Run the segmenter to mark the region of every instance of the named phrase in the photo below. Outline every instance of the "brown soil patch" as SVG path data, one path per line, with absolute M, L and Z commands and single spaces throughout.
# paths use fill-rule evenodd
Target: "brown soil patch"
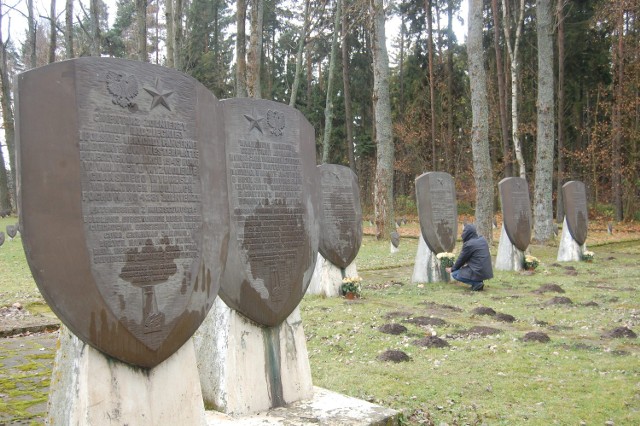
M 420 303 L 424 305 L 428 308 L 436 310 L 449 310 L 455 312 L 463 312 L 463 309 L 462 309 L 458 307 L 444 304 L 440 304 L 433 302 L 422 302 Z
M 497 312 L 493 309 L 489 307 L 478 307 L 473 309 L 472 313 L 476 315 L 482 315 L 495 316 Z
M 546 343 L 550 341 L 550 339 L 548 335 L 544 333 L 540 332 L 529 332 L 523 337 L 523 341 L 531 342 L 535 342 Z
M 593 301 L 589 301 L 589 302 L 583 304 L 583 306 L 588 307 L 599 307 L 599 305 L 598 303 Z
M 564 305 L 573 304 L 572 300 L 570 298 L 566 297 L 555 297 L 550 300 L 546 302 L 546 305 Z
M 575 270 L 569 270 L 564 274 L 571 276 L 577 276 L 578 274 L 579 273 Z
M 407 332 L 407 328 L 399 324 L 393 323 L 389 323 L 391 324 L 385 324 L 379 327 L 378 328 L 378 332 L 379 331 L 386 334 L 397 335 Z
M 380 361 L 397 363 L 410 361 L 411 359 L 407 354 L 402 351 L 396 350 L 388 350 L 378 355 L 377 359 Z
M 413 324 L 421 326 L 443 326 L 447 324 L 445 320 L 439 318 L 433 317 L 418 316 L 418 317 L 411 318 L 404 320 L 404 322 Z
M 502 330 L 490 327 L 484 326 L 475 326 L 464 332 L 461 334 L 466 335 L 479 335 L 484 336 L 500 334 Z
M 568 271 L 576 271 L 576 268 L 573 266 L 564 266 L 564 269 Z
M 533 293 L 542 294 L 548 292 L 565 293 L 565 290 L 557 284 L 547 284 L 543 285 L 537 289 L 532 291 Z
M 389 319 L 396 318 L 406 318 L 411 316 L 412 315 L 410 312 L 400 311 L 393 311 L 385 314 L 385 318 Z
M 495 319 L 499 321 L 511 323 L 515 322 L 515 317 L 509 314 L 500 313 L 496 313 L 495 318 Z
M 427 337 L 413 341 L 414 345 L 422 347 L 435 348 L 442 348 L 450 346 L 447 341 L 436 336 L 427 336 Z
M 630 329 L 626 327 L 618 327 L 614 329 L 607 332 L 602 335 L 602 337 L 607 338 L 637 338 L 637 334 Z

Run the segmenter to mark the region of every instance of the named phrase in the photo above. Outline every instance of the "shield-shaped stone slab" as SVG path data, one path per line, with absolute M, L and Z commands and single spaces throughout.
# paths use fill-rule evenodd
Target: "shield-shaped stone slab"
M 16 237 L 17 233 L 17 227 L 14 225 L 7 225 L 6 228 L 7 235 L 12 239 Z
M 454 249 L 457 232 L 457 207 L 455 185 L 451 175 L 443 172 L 427 172 L 415 179 L 418 212 L 422 236 L 430 250 L 435 253 L 450 252 Z
M 585 243 L 587 237 L 588 223 L 588 213 L 585 186 L 583 182 L 577 181 L 569 181 L 563 185 L 562 189 L 563 193 L 563 198 L 566 220 L 568 225 L 570 234 L 577 243 L 581 245 Z
M 318 250 L 319 196 L 319 181 L 316 168 L 314 129 L 299 111 L 278 102 L 244 98 L 221 101 L 224 112 L 227 143 L 227 161 L 231 222 L 231 235 L 228 259 L 219 295 L 226 304 L 262 326 L 274 326 L 284 321 L 300 302 L 309 284 L 315 264 Z
M 179 71 L 139 62 L 101 58 L 84 58 L 47 65 L 20 75 L 17 108 L 18 201 L 25 249 L 32 273 L 45 299 L 62 321 L 81 339 L 116 359 L 143 367 L 153 367 L 174 353 L 190 338 L 205 317 L 216 296 L 227 251 L 229 224 L 224 138 L 219 102 L 203 85 Z
M 318 167 L 320 182 L 321 198 L 320 219 L 319 250 L 323 257 L 340 268 L 347 268 L 355 258 L 362 243 L 362 215 L 357 178 L 350 168 L 341 165 L 323 164 Z
M 4 243 L 5 239 L 5 234 L 4 232 L 0 232 L 0 245 L 1 247 Z
M 527 181 L 519 177 L 510 177 L 502 179 L 499 183 L 499 190 L 502 208 L 503 218 L 503 223 L 508 237 L 512 244 L 520 251 L 525 251 L 530 244 L 531 234 L 531 206 Z

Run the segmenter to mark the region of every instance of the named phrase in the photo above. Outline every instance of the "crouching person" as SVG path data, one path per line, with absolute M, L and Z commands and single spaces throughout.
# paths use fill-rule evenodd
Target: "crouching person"
M 447 270 L 455 280 L 471 285 L 472 291 L 479 291 L 483 290 L 485 280 L 492 278 L 493 274 L 491 257 L 487 241 L 484 237 L 478 235 L 475 225 L 471 224 L 466 224 L 463 229 L 461 235 L 463 243 L 462 249 L 454 265 Z

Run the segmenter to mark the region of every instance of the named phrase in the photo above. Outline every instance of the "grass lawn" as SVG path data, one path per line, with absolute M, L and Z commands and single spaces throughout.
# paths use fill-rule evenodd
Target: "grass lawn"
M 466 285 L 455 283 L 410 284 L 417 244 L 417 238 L 403 238 L 399 252 L 391 256 L 388 242 L 379 242 L 366 235 L 356 262 L 363 284 L 363 297 L 352 302 L 339 298 L 304 297 L 301 306 L 314 384 L 322 387 L 402 410 L 406 424 L 505 424 L 590 424 L 601 425 L 610 420 L 617 425 L 640 424 L 640 341 L 636 338 L 610 336 L 611 332 L 623 326 L 640 334 L 640 266 L 640 234 L 630 232 L 609 236 L 603 232 L 590 233 L 587 242 L 596 256 L 593 263 L 556 263 L 557 246 L 531 246 L 531 253 L 542 261 L 535 273 L 495 272 L 495 278 L 486 283 L 484 292 L 470 292 Z M 29 309 L 41 311 L 44 303 L 31 277 L 19 237 L 0 246 L 0 307 L 19 301 Z M 382 361 L 377 358 L 388 349 L 402 351 L 410 358 L 407 362 Z M 545 343 L 523 339 L 530 332 L 544 333 L 550 340 Z M 393 323 L 401 332 L 396 335 L 380 332 L 379 327 Z M 443 339 L 449 346 L 441 348 L 417 345 L 436 341 L 433 336 Z M 402 228 L 402 236 L 417 235 L 417 223 Z M 14 218 L 0 219 L 0 230 L 18 221 Z

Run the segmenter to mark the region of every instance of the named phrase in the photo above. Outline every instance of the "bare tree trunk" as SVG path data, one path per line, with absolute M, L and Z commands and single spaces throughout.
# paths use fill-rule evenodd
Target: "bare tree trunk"
M 310 17 L 310 0 L 305 0 L 303 25 L 300 31 L 297 54 L 296 55 L 296 61 L 294 75 L 294 80 L 292 86 L 289 104 L 291 107 L 295 107 L 300 81 L 302 71 L 304 46 L 305 46 Z
M 29 55 L 29 68 L 34 68 L 37 66 L 36 45 L 36 25 L 34 13 L 34 9 L 33 0 L 27 0 L 28 18 L 28 33 L 27 44 Z
M 509 140 L 509 133 L 507 117 L 506 94 L 504 71 L 504 65 L 502 55 L 502 48 L 500 44 L 500 39 L 499 28 L 500 24 L 499 19 L 499 12 L 497 0 L 491 0 L 494 28 L 494 47 L 496 58 L 496 67 L 498 84 L 499 106 L 499 113 L 501 132 L 502 147 L 503 153 L 504 173 L 505 177 L 513 176 L 513 171 L 510 145 Z
M 453 134 L 453 113 L 454 109 L 453 86 L 454 82 L 453 77 L 453 48 L 454 50 L 453 36 L 454 32 L 452 27 L 453 15 L 453 0 L 448 0 L 447 11 L 448 24 L 447 25 L 448 42 L 447 51 L 447 64 L 446 68 L 447 72 L 447 101 L 448 105 L 447 112 L 447 130 L 446 147 L 447 159 L 446 170 L 451 172 L 452 168 L 452 163 L 451 163 L 455 150 Z
M 621 151 L 623 135 L 622 122 L 622 114 L 624 70 L 624 9 L 622 5 L 619 5 L 618 17 L 616 26 L 617 38 L 617 46 L 614 47 L 615 53 L 614 67 L 616 76 L 614 85 L 615 89 L 615 101 L 612 124 L 613 128 L 612 165 L 611 180 L 615 219 L 620 222 L 623 218 L 621 163 Z
M 183 0 L 175 0 L 173 13 L 174 12 L 173 30 L 174 34 L 174 67 L 179 70 L 183 70 L 184 66 L 183 61 L 183 41 L 184 37 L 183 30 Z
M 247 68 L 247 88 L 249 97 L 258 98 L 262 98 L 261 77 L 262 47 L 263 35 L 264 0 L 250 0 L 251 4 L 251 23 L 250 46 L 247 58 L 248 65 Z
M 323 140 L 322 163 L 327 163 L 329 159 L 332 126 L 333 114 L 333 85 L 337 58 L 338 36 L 341 19 L 341 12 L 342 4 L 341 0 L 336 0 L 333 31 L 328 74 L 328 78 L 325 109 L 325 122 Z
M 174 59 L 175 37 L 174 31 L 173 0 L 165 0 L 165 19 L 167 35 L 166 40 L 167 62 L 166 61 L 167 67 L 173 68 L 175 65 Z
M 99 0 L 90 0 L 90 14 L 91 36 L 91 55 L 100 57 L 101 53 L 101 37 L 99 19 Z
M 13 112 L 11 102 L 11 96 L 7 55 L 7 48 L 6 43 L 3 38 L 2 31 L 2 14 L 0 10 L 0 105 L 2 109 L 3 124 L 5 139 L 9 156 L 12 186 L 10 191 L 8 183 L 8 176 L 4 160 L 4 156 L 0 148 L 0 209 L 4 211 L 12 209 L 11 200 L 16 200 L 16 196 L 15 191 L 16 187 L 15 146 L 15 134 Z
M 389 74 L 388 55 L 386 47 L 385 22 L 385 16 L 383 0 L 370 0 L 370 13 L 373 25 L 373 70 L 374 78 L 373 99 L 375 119 L 375 137 L 377 149 L 377 158 L 374 197 L 374 204 L 376 228 L 376 238 L 381 239 L 389 239 L 394 229 L 393 180 L 393 170 L 394 154 L 389 87 Z
M 565 65 L 564 61 L 565 55 L 564 50 L 565 46 L 564 33 L 564 0 L 557 0 L 556 13 L 556 19 L 558 24 L 557 37 L 558 61 L 558 89 L 557 100 L 558 104 L 557 119 L 557 172 L 556 195 L 556 223 L 562 223 L 564 218 L 564 209 L 562 191 L 562 187 L 564 179 L 564 99 L 565 92 L 564 89 L 564 69 Z
M 502 0 L 503 14 L 503 25 L 505 36 L 505 41 L 510 59 L 511 87 L 511 106 L 512 128 L 512 137 L 516 159 L 519 167 L 519 176 L 526 180 L 526 169 L 519 138 L 518 101 L 518 53 L 524 17 L 524 0 L 519 0 L 519 14 L 516 23 L 516 30 L 515 39 L 512 44 L 510 33 L 510 19 L 506 3 L 506 0 Z
M 535 179 L 534 186 L 534 236 L 536 241 L 545 242 L 553 237 L 553 175 L 555 132 L 554 119 L 555 115 L 554 106 L 554 53 L 553 45 L 554 23 L 551 0 L 536 0 L 536 14 L 538 65 L 537 120 L 536 147 Z
M 484 68 L 483 47 L 482 42 L 483 36 L 482 32 L 483 26 L 483 0 L 469 0 L 468 31 L 467 48 L 469 64 L 469 74 L 471 94 L 472 120 L 472 133 L 471 137 L 474 172 L 474 177 L 476 185 L 476 206 L 475 217 L 478 233 L 483 236 L 490 242 L 492 241 L 492 225 L 494 200 L 493 189 L 493 182 L 488 137 L 488 103 L 486 85 L 486 72 Z
M 56 57 L 55 54 L 57 46 L 57 37 L 56 14 L 56 0 L 50 0 L 50 20 L 51 24 L 50 33 L 49 56 L 49 63 L 52 63 L 56 61 Z
M 345 6 L 342 16 L 342 51 L 343 73 L 344 100 L 345 106 L 346 146 L 350 169 L 357 175 L 357 168 L 355 162 L 353 135 L 353 118 L 350 88 L 349 63 L 350 59 L 349 57 L 348 32 L 348 15 L 346 12 L 347 8 Z
M 148 57 L 147 44 L 147 24 L 146 20 L 147 16 L 147 0 L 136 0 L 136 16 L 138 35 L 137 33 L 138 51 L 138 60 L 145 62 L 149 61 Z
M 236 46 L 237 57 L 236 68 L 236 97 L 247 97 L 246 76 L 246 0 L 236 0 L 236 25 L 237 29 Z
M 309 104 L 311 102 L 312 90 L 312 80 L 313 76 L 312 69 L 312 52 L 308 49 L 306 57 L 306 81 L 307 85 L 306 92 L 306 99 Z
M 436 123 L 435 100 L 435 85 L 433 69 L 433 50 L 432 5 L 431 0 L 425 0 L 425 7 L 427 24 L 428 40 L 428 57 L 429 79 L 430 101 L 431 123 L 431 136 L 432 158 L 432 170 L 437 171 L 436 146 Z
M 71 59 L 74 57 L 73 36 L 73 0 L 66 0 L 65 21 L 65 31 L 66 57 L 67 59 Z

